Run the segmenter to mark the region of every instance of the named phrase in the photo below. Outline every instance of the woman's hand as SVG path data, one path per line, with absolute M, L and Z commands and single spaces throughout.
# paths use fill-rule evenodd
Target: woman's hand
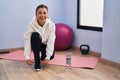
M 29 59 L 27 59 L 26 62 L 27 64 L 32 65 L 33 64 L 33 60 Z
M 44 64 L 48 64 L 49 60 L 47 59 L 45 59 L 40 63 Z

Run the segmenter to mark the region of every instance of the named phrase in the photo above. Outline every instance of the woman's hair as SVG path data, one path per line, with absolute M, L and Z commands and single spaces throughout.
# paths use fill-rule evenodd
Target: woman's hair
M 46 5 L 42 4 L 40 5 L 38 5 L 36 9 L 36 15 L 39 8 L 46 8 L 48 12 L 48 7 Z

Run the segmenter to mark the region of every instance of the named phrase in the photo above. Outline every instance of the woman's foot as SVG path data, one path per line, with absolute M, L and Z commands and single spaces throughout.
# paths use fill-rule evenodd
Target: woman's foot
M 39 62 L 35 62 L 34 69 L 36 71 L 40 71 L 41 69 L 41 63 Z

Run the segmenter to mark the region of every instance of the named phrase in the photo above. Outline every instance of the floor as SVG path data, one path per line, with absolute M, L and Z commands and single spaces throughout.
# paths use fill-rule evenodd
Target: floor
M 7 60 L 0 59 L 0 80 L 120 80 L 120 64 L 117 64 L 116 66 L 108 64 L 102 60 L 100 57 L 100 60 L 97 65 L 95 69 L 79 68 L 73 68 L 69 71 L 66 71 L 64 66 L 48 65 L 43 66 L 41 71 L 37 72 L 36 73 L 33 69 L 33 65 L 30 65 L 26 64 L 26 62 L 15 61 Z M 72 51 L 74 55 L 80 55 L 82 56 L 79 51 L 75 50 L 70 50 Z M 57 51 L 58 55 L 59 53 L 64 55 L 67 52 L 65 51 Z M 92 56 L 90 55 L 85 55 L 88 56 Z

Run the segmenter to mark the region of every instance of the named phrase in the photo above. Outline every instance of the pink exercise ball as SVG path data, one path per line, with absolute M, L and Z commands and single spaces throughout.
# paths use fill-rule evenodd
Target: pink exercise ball
M 56 35 L 55 46 L 55 50 L 64 50 L 68 48 L 72 45 L 73 39 L 73 32 L 71 28 L 67 25 L 62 23 L 58 23 L 54 25 L 56 25 Z

